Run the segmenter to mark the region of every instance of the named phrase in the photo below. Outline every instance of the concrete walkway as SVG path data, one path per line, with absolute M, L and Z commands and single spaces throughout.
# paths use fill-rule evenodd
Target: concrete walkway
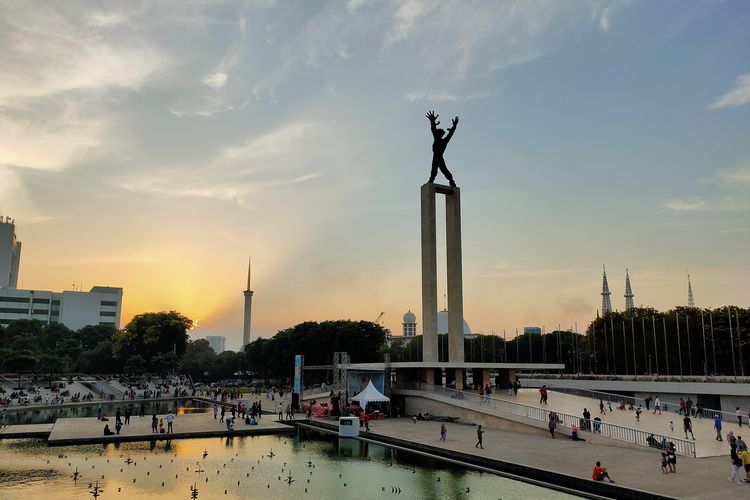
M 667 496 L 689 499 L 708 499 L 750 496 L 750 484 L 734 485 L 729 482 L 730 465 L 727 457 L 698 458 L 678 457 L 677 474 L 662 474 L 660 467 L 660 452 L 651 449 L 625 448 L 585 442 L 574 442 L 566 438 L 553 439 L 544 431 L 525 433 L 487 429 L 484 435 L 484 450 L 476 448 L 476 427 L 462 424 L 447 424 L 447 440 L 443 443 L 439 441 L 441 422 L 418 421 L 415 425 L 411 419 L 402 418 L 379 421 L 370 421 L 370 428 L 373 435 L 380 434 L 419 443 L 525 465 L 590 480 L 593 465 L 598 459 L 608 469 L 612 477 L 618 484 Z
M 109 424 L 111 430 L 114 431 L 114 417 L 107 422 L 100 422 L 95 417 L 58 419 L 55 423 L 47 443 L 52 446 L 115 442 L 194 438 L 236 435 L 244 435 L 263 434 L 293 431 L 293 427 L 276 421 L 273 416 L 267 415 L 258 420 L 258 425 L 253 426 L 244 424 L 244 420 L 236 419 L 232 432 L 227 430 L 225 423 L 213 418 L 213 413 L 179 415 L 173 423 L 173 433 L 151 433 L 151 417 L 131 417 L 131 425 L 124 425 L 119 435 L 107 436 L 103 435 L 104 424 Z M 163 420 L 164 414 L 157 417 Z M 164 423 L 165 429 L 167 424 L 165 419 Z
M 613 412 L 606 409 L 606 414 L 600 414 L 599 401 L 591 399 L 552 391 L 548 391 L 548 405 L 539 404 L 540 395 L 537 389 L 521 389 L 517 396 L 511 397 L 507 395 L 507 390 L 494 393 L 491 397 L 558 412 L 581 416 L 584 408 L 588 408 L 592 418 L 599 416 L 603 422 L 632 428 L 651 433 L 685 439 L 685 434 L 683 430 L 683 416 L 672 411 L 653 414 L 653 405 L 650 411 L 646 411 L 645 405 L 639 422 L 635 417 L 635 410 L 617 410 L 617 401 L 612 401 Z M 695 437 L 696 453 L 697 457 L 722 456 L 729 456 L 729 447 L 727 443 L 717 441 L 712 419 L 700 419 L 691 417 L 692 426 Z M 750 438 L 750 428 L 744 426 L 741 430 L 736 422 L 723 422 L 723 437 L 730 430 L 734 431 L 735 435 L 742 435 L 744 429 Z M 670 421 L 674 424 L 674 432 L 670 428 Z

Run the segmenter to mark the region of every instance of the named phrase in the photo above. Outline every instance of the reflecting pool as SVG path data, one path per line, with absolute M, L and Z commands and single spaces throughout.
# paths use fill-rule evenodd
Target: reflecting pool
M 300 429 L 295 434 L 203 439 L 65 447 L 49 447 L 39 440 L 7 440 L 0 442 L 0 498 L 12 500 L 39 498 L 91 499 L 97 482 L 101 490 L 98 498 L 137 499 L 281 499 L 288 498 L 325 499 L 368 498 L 435 499 L 560 499 L 577 497 L 487 473 L 483 473 L 378 445 Z
M 138 415 L 142 403 L 145 415 L 158 414 L 166 414 L 169 410 L 176 411 L 180 414 L 191 413 L 201 413 L 211 411 L 212 406 L 208 403 L 186 398 L 182 399 L 162 401 L 158 400 L 129 400 L 101 403 L 103 411 L 107 416 L 114 417 L 118 408 L 124 414 L 126 408 L 130 406 L 134 415 Z M 0 423 L 5 425 L 51 423 L 60 418 L 92 417 L 97 415 L 98 402 L 83 404 L 40 409 L 29 408 L 8 410 L 6 416 Z

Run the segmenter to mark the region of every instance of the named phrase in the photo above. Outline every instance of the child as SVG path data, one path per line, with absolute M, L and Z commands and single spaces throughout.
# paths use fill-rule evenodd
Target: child
M 640 419 L 640 416 L 642 412 L 642 407 L 639 405 L 636 411 L 636 419 L 639 423 Z
M 667 474 L 668 472 L 668 466 L 667 457 L 666 453 L 662 453 L 661 456 L 662 456 L 661 461 L 661 467 L 662 473 Z
M 672 434 L 674 431 L 674 425 L 673 421 L 670 421 L 670 430 Z
M 447 432 L 446 428 L 444 424 L 441 424 L 440 435 L 440 441 L 446 442 L 446 436 Z

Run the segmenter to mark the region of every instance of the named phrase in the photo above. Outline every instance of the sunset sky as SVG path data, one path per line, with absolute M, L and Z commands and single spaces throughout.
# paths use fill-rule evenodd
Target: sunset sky
M 600 307 L 601 265 L 606 262 L 614 307 L 624 309 L 624 269 L 629 266 L 636 304 L 665 308 L 686 303 L 688 269 L 698 306 L 749 305 L 750 285 L 750 1 L 396 1 L 25 2 L 0 0 L 0 213 L 14 217 L 23 247 L 19 286 L 53 291 L 104 284 L 124 287 L 123 320 L 140 312 L 175 309 L 198 321 L 194 336 L 223 333 L 234 350 L 240 346 L 247 258 L 253 259 L 253 337 L 266 336 L 302 321 L 344 318 L 374 320 L 383 311 L 383 324 L 400 334 L 402 314 L 411 308 L 421 325 L 419 222 L 419 188 L 430 176 L 431 138 L 425 112 L 434 108 L 445 127 L 455 114 L 462 118 L 445 158 L 462 190 L 464 317 L 474 331 L 501 333 L 528 325 L 584 327 Z M 445 261 L 439 260 L 442 308 Z

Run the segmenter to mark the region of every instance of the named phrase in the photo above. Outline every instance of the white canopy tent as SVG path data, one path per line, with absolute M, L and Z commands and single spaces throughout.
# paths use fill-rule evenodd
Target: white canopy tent
M 370 380 L 366 388 L 358 394 L 351 398 L 352 401 L 357 401 L 362 408 L 366 407 L 367 403 L 372 402 L 390 402 L 389 398 L 378 391 L 374 386 Z

